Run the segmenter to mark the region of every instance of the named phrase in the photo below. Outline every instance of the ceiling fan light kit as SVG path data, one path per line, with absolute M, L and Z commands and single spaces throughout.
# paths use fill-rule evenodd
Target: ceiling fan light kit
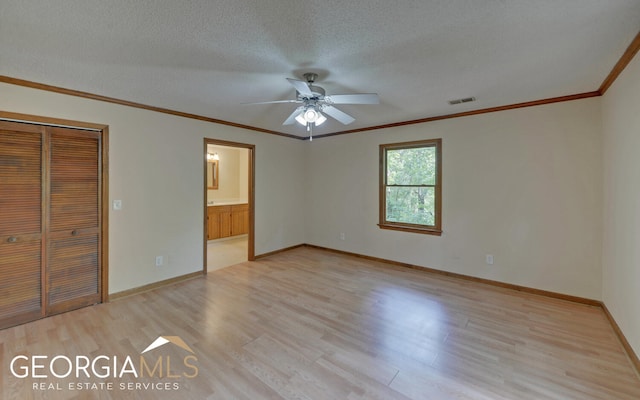
M 296 121 L 307 128 L 307 131 L 312 132 L 313 126 L 319 126 L 327 120 L 325 114 L 345 125 L 352 123 L 356 119 L 335 107 L 334 104 L 379 104 L 379 96 L 375 93 L 365 93 L 326 95 L 325 90 L 321 87 L 313 85 L 318 76 L 317 74 L 311 72 L 303 74 L 305 81 L 288 78 L 286 79 L 296 90 L 296 100 L 281 100 L 253 103 L 248 104 L 297 103 L 301 105 L 296 108 L 283 123 L 283 125 L 291 125 Z M 310 141 L 312 136 L 310 132 Z
M 320 111 L 319 107 L 315 106 L 310 106 L 298 114 L 295 118 L 301 125 L 305 126 L 310 123 L 312 123 L 316 126 L 318 126 L 325 122 L 327 119 Z

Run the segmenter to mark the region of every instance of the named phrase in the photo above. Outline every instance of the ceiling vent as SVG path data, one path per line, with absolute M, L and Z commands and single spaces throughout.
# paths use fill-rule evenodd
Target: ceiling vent
M 476 100 L 476 98 L 474 97 L 469 97 L 467 98 L 457 99 L 448 101 L 449 104 L 452 105 L 460 104 L 465 103 L 472 102 Z

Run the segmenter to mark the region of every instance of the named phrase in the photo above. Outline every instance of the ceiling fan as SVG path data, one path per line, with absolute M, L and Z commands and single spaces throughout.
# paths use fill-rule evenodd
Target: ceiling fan
M 288 78 L 286 79 L 296 90 L 296 99 L 248 103 L 253 104 L 293 103 L 300 104 L 289 116 L 283 123 L 283 125 L 290 125 L 297 122 L 307 127 L 308 132 L 312 130 L 313 126 L 319 126 L 327 120 L 325 114 L 334 119 L 346 125 L 351 123 L 356 119 L 335 107 L 334 104 L 379 104 L 379 96 L 375 93 L 364 93 L 346 94 L 326 95 L 325 90 L 321 87 L 313 85 L 318 75 L 310 72 L 303 74 L 305 81 Z

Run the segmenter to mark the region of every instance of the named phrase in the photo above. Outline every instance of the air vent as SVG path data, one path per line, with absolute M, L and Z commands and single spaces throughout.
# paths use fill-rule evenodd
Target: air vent
M 467 98 L 457 99 L 448 101 L 449 104 L 452 105 L 460 104 L 465 103 L 472 102 L 476 100 L 476 98 L 474 97 L 469 97 Z

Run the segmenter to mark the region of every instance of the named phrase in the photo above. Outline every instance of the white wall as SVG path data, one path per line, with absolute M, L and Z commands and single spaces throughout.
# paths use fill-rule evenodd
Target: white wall
M 640 112 L 640 59 L 636 57 L 603 98 L 588 99 L 304 142 L 116 105 L 0 83 L 0 110 L 105 124 L 110 126 L 110 200 L 123 199 L 124 210 L 110 214 L 110 293 L 117 292 L 202 269 L 203 171 L 201 156 L 204 137 L 256 144 L 256 255 L 305 242 L 362 254 L 531 287 L 595 299 L 603 299 L 636 352 L 640 354 L 640 290 L 640 182 Z M 432 138 L 443 137 L 443 237 L 380 230 L 378 226 L 378 144 Z M 169 264 L 159 268 L 153 265 L 156 254 L 168 256 Z M 484 264 L 484 254 L 494 254 L 494 266 Z M 347 234 L 344 241 L 339 239 L 340 232 Z
M 109 125 L 110 141 L 109 171 L 110 201 L 120 198 L 123 202 L 123 211 L 110 211 L 109 224 L 109 292 L 113 293 L 201 270 L 203 265 L 204 173 L 202 156 L 205 137 L 256 145 L 256 255 L 304 242 L 303 215 L 303 193 L 297 189 L 304 184 L 304 142 L 295 140 L 128 107 L 0 83 L 0 110 L 50 117 L 90 122 Z M 168 265 L 156 268 L 154 264 L 156 254 L 168 257 Z
M 203 164 L 200 159 L 204 137 L 256 144 L 256 255 L 305 242 L 318 245 L 525 286 L 596 299 L 602 297 L 602 173 L 601 98 L 595 98 L 329 138 L 305 142 L 260 133 L 7 84 L 0 84 L 0 110 L 106 124 L 110 126 L 110 200 L 122 198 L 124 209 L 110 214 L 110 293 L 196 271 L 202 268 Z M 439 237 L 378 229 L 378 144 L 443 137 L 443 237 Z M 605 279 L 607 304 L 625 322 L 624 309 L 614 297 L 620 286 Z M 168 255 L 169 265 L 158 268 L 152 264 L 156 255 Z M 494 266 L 484 264 L 484 254 L 494 254 Z M 613 103 L 616 90 L 621 91 L 617 82 L 607 101 Z M 632 269 L 621 280 L 624 285 L 632 282 L 631 275 Z M 624 111 L 634 103 L 621 96 Z M 622 262 L 634 266 L 633 256 Z M 346 241 L 338 239 L 341 231 L 346 234 Z M 623 142 L 620 151 L 632 148 Z M 609 248 L 607 263 L 614 259 Z
M 249 178 L 249 149 L 239 149 L 239 158 L 238 162 L 239 166 L 239 173 L 238 171 L 239 179 L 239 199 L 242 201 L 247 201 L 249 196 L 248 192 Z
M 307 241 L 311 244 L 535 288 L 594 299 L 601 299 L 602 168 L 600 98 L 582 100 L 407 126 L 396 128 L 327 138 L 307 143 L 309 158 L 307 186 Z M 443 233 L 441 237 L 378 229 L 379 144 L 419 140 L 443 137 Z M 485 254 L 494 254 L 495 263 L 492 267 L 485 264 Z M 341 232 L 346 233 L 346 241 L 338 239 Z
M 640 355 L 640 164 L 640 57 L 636 56 L 605 94 L 602 106 L 604 142 L 604 222 L 603 269 L 603 300 L 636 353 Z

